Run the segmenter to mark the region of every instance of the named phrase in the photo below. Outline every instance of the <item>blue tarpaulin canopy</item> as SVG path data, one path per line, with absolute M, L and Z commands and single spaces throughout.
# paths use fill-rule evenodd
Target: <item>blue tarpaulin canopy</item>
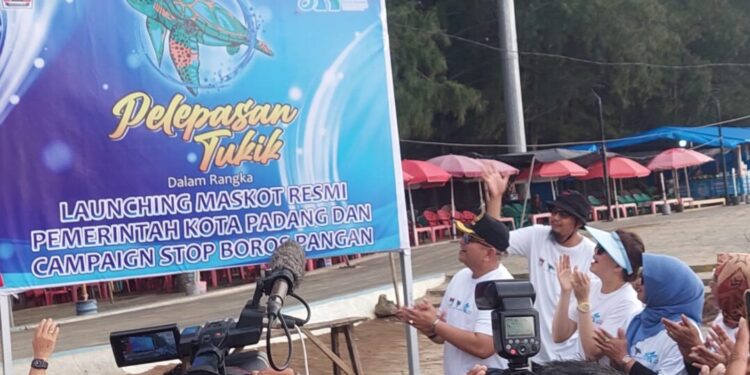
M 719 147 L 718 127 L 714 126 L 697 128 L 691 127 L 665 126 L 635 134 L 630 136 L 606 142 L 608 149 L 616 149 L 658 141 L 671 140 L 692 142 L 695 146 L 712 147 Z M 750 143 L 750 128 L 736 127 L 729 127 L 723 126 L 722 130 L 724 141 L 724 146 L 733 148 L 744 143 Z M 599 143 L 586 144 L 569 147 L 569 149 L 593 152 L 599 150 Z

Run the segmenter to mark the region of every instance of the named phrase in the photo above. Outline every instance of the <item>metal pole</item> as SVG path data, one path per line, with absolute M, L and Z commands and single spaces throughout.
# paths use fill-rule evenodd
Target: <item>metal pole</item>
M 499 29 L 504 88 L 504 96 L 506 115 L 507 142 L 511 145 L 509 152 L 527 152 L 522 99 L 522 92 L 520 80 L 520 72 L 515 17 L 514 0 L 498 0 Z
M 419 236 L 417 232 L 417 225 L 416 218 L 414 210 L 413 199 L 411 189 L 408 185 L 407 188 L 409 200 L 409 201 L 412 225 L 414 241 L 414 246 L 417 247 L 419 246 Z
M 611 202 L 609 172 L 608 167 L 605 131 L 603 119 L 603 112 L 602 99 L 592 87 L 592 92 L 596 99 L 598 107 L 598 113 L 600 128 L 601 142 L 600 149 L 603 166 L 603 176 L 605 187 L 605 194 L 607 207 L 607 211 L 609 214 L 607 220 L 611 221 L 612 219 Z
M 2 338 L 2 350 L 3 372 L 4 375 L 13 375 L 13 364 L 11 338 L 11 323 L 10 325 L 11 317 L 10 296 L 0 296 L 0 322 Z
M 721 164 L 723 179 L 724 196 L 726 200 L 727 204 L 729 204 L 728 178 L 727 171 L 726 162 L 724 152 L 725 152 L 723 134 L 723 128 L 722 124 L 718 124 L 718 133 L 720 145 L 720 152 Z M 712 95 L 712 99 L 714 100 L 716 109 L 717 117 L 717 122 L 721 122 L 722 120 L 721 110 L 720 106 L 720 102 L 718 98 Z
M 401 249 L 400 254 L 404 301 L 404 306 L 413 306 L 413 280 L 411 256 L 411 248 Z M 410 325 L 406 325 L 407 347 L 407 351 L 409 370 L 409 375 L 420 375 L 419 353 L 418 338 L 416 329 Z
M 456 228 L 455 217 L 456 217 L 455 213 L 454 186 L 454 181 L 453 183 L 454 178 L 451 178 L 450 182 L 451 194 L 451 232 L 452 239 L 456 239 Z

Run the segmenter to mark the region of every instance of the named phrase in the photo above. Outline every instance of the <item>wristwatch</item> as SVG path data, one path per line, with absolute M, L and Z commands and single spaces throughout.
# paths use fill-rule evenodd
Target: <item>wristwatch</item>
M 31 368 L 35 369 L 46 370 L 48 367 L 48 362 L 42 359 L 34 358 L 31 363 Z
M 579 304 L 578 303 L 577 310 L 582 313 L 587 313 L 591 311 L 591 307 L 590 303 L 587 302 L 584 302 Z
M 622 365 L 623 366 L 627 366 L 631 361 L 635 361 L 636 360 L 631 357 L 632 356 L 626 355 L 621 359 Z

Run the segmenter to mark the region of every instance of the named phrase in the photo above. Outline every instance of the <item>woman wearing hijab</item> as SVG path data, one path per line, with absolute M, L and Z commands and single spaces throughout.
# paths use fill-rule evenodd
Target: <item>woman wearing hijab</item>
M 598 348 L 609 358 L 612 365 L 631 375 L 649 375 L 653 374 L 672 375 L 686 374 L 686 365 L 677 344 L 666 329 L 662 319 L 674 322 L 686 322 L 697 328 L 702 319 L 704 296 L 703 284 L 696 274 L 684 263 L 676 258 L 669 256 L 644 253 L 643 258 L 643 265 L 641 277 L 637 279 L 633 285 L 640 299 L 645 305 L 643 311 L 633 317 L 624 329 L 620 328 L 616 336 L 612 335 L 601 329 L 596 331 L 595 340 Z

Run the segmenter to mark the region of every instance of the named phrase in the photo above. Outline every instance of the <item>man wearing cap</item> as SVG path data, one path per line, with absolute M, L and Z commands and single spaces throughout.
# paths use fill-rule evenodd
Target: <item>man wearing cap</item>
M 510 234 L 508 253 L 526 257 L 528 262 L 529 278 L 536 291 L 536 298 L 534 305 L 539 314 L 542 345 L 540 352 L 532 358 L 532 363 L 535 368 L 548 362 L 558 360 L 570 360 L 581 359 L 577 334 L 573 334 L 569 339 L 561 343 L 555 343 L 552 337 L 552 323 L 557 305 L 561 297 L 561 289 L 557 277 L 556 265 L 561 256 L 568 255 L 572 266 L 583 272 L 588 272 L 594 252 L 595 244 L 580 234 L 578 230 L 585 226 L 591 206 L 579 192 L 562 192 L 555 201 L 547 202 L 551 214 L 550 225 L 536 225 L 516 230 Z M 493 171 L 486 171 L 482 178 L 486 185 L 487 196 L 487 214 L 499 219 L 502 203 L 502 196 L 507 188 L 508 178 Z
M 642 304 L 639 300 L 636 292 L 630 283 L 635 280 L 642 263 L 643 242 L 637 234 L 622 230 L 608 232 L 587 226 L 586 229 L 597 243 L 596 249 L 590 270 L 597 277 L 592 280 L 584 273 L 570 268 L 568 255 L 563 255 L 557 266 L 558 277 L 562 291 L 552 326 L 553 338 L 555 342 L 564 342 L 577 331 L 581 345 L 581 350 L 586 360 L 599 360 L 601 364 L 610 365 L 610 361 L 596 345 L 595 330 L 602 329 L 614 337 L 618 336 L 618 328 L 623 327 L 627 321 L 642 310 Z M 578 304 L 569 305 L 571 293 L 575 295 Z
M 457 227 L 463 234 L 460 244 L 459 259 L 466 267 L 455 274 L 447 287 L 439 309 L 435 309 L 430 303 L 422 301 L 412 308 L 406 307 L 398 310 L 396 315 L 400 320 L 413 326 L 426 335 L 434 342 L 444 344 L 444 374 L 466 374 L 475 364 L 481 364 L 491 368 L 507 369 L 507 362 L 497 355 L 494 347 L 491 314 L 491 310 L 480 310 L 476 307 L 474 293 L 476 285 L 483 281 L 514 278 L 500 262 L 501 254 L 507 249 L 509 241 L 508 229 L 500 222 L 486 215 L 480 215 L 479 219 L 470 227 L 457 222 Z

